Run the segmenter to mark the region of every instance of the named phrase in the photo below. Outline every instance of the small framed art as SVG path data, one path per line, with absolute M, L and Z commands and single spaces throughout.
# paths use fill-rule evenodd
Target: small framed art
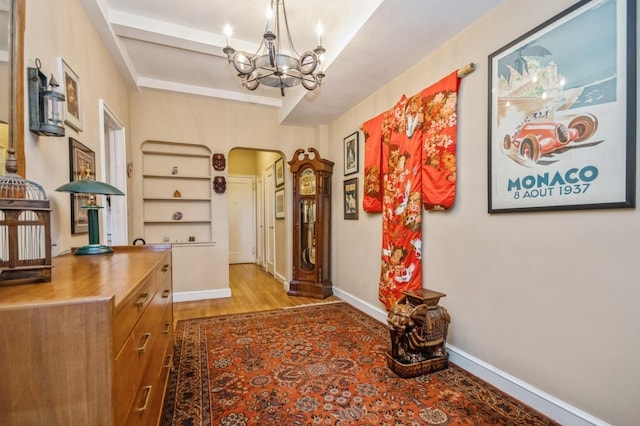
M 275 219 L 285 219 L 285 201 L 284 194 L 285 196 L 284 187 L 275 191 Z
M 359 157 L 359 132 L 357 131 L 344 139 L 344 176 L 359 172 L 358 171 Z
M 69 138 L 70 177 L 70 181 L 92 179 L 95 172 L 95 154 L 92 150 L 73 138 Z M 72 234 L 80 234 L 88 232 L 88 219 L 87 210 L 81 207 L 86 206 L 89 199 L 89 194 L 75 194 L 70 194 L 71 200 L 70 208 L 71 212 L 71 228 Z
M 343 200 L 344 204 L 344 220 L 358 220 L 358 178 L 353 178 L 344 181 L 344 192 L 343 190 L 344 198 Z
M 62 90 L 62 92 L 65 96 L 65 123 L 80 132 L 83 128 L 82 123 L 82 110 L 80 102 L 80 88 L 79 77 L 60 56 L 58 59 L 59 70 L 61 77 L 60 83 Z
M 281 156 L 275 163 L 275 181 L 276 187 L 282 186 L 284 183 L 284 160 Z

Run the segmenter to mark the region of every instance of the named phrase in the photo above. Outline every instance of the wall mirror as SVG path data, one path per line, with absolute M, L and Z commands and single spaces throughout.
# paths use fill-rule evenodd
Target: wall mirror
M 24 93 L 23 42 L 25 11 L 25 0 L 0 0 L 0 175 L 6 174 L 5 165 L 8 147 L 12 138 L 16 155 L 18 167 L 17 173 L 25 178 L 24 133 Z

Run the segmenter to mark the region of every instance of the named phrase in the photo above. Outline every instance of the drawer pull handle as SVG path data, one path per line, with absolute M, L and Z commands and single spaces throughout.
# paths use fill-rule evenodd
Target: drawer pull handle
M 168 271 L 169 267 L 169 264 L 164 264 L 162 268 L 162 272 L 164 272 Z
M 172 355 L 168 355 L 166 356 L 167 362 L 164 366 L 164 368 L 171 368 L 172 362 Z
M 167 321 L 166 323 L 165 321 L 165 329 L 163 331 L 164 334 L 168 334 L 171 329 L 171 322 Z
M 171 292 L 171 290 L 169 289 L 165 289 L 167 290 L 164 290 L 162 294 L 162 298 L 168 298 Z
M 143 405 L 135 410 L 138 412 L 144 412 L 147 408 L 150 398 L 152 386 L 151 385 L 143 388 Z
M 148 344 L 151 339 L 151 333 L 145 333 L 143 336 L 144 340 L 143 345 L 136 349 L 140 353 L 144 353 Z
M 143 293 L 139 298 L 137 302 L 136 301 L 136 306 L 141 307 L 143 307 L 147 302 L 149 298 L 149 293 Z

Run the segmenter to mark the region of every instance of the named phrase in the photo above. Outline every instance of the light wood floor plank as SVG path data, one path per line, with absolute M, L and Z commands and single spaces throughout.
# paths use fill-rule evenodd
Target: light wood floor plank
M 256 264 L 234 264 L 229 266 L 230 287 L 232 298 L 214 299 L 174 303 L 174 321 L 186 319 L 261 311 L 340 300 L 338 297 L 334 296 L 324 299 L 288 296 L 282 284 Z

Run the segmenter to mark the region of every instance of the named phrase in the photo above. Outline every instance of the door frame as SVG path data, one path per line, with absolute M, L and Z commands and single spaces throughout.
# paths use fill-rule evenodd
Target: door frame
M 265 221 L 264 214 L 265 210 L 264 201 L 264 172 L 262 172 L 257 176 L 256 193 L 257 217 L 256 248 L 257 246 L 256 263 L 266 270 L 265 247 L 264 248 L 265 240 Z
M 264 211 L 265 223 L 265 261 L 266 271 L 275 277 L 276 257 L 276 244 L 275 221 L 275 215 L 274 196 L 275 190 L 274 167 L 273 164 L 264 169 L 264 193 L 265 207 Z
M 116 187 L 126 194 L 127 190 L 127 151 L 125 126 L 103 99 L 99 99 L 99 128 L 103 130 L 100 133 L 101 171 L 101 180 Z M 104 244 L 111 245 L 128 245 L 128 210 L 127 206 L 128 196 L 124 196 L 116 196 L 108 198 L 104 209 L 101 209 L 101 215 L 102 227 L 101 238 Z

